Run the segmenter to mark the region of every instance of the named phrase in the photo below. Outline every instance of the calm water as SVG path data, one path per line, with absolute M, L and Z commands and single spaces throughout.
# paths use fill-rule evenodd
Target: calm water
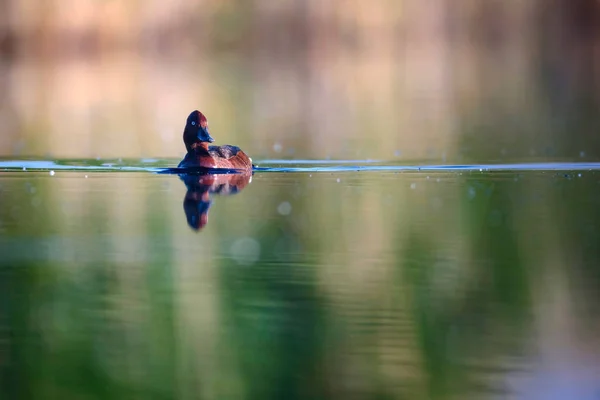
M 175 164 L 172 160 L 111 161 L 83 160 L 43 162 L 3 161 L 0 165 L 0 363 L 3 398 L 223 399 L 228 398 L 269 399 L 295 398 L 368 399 L 485 398 L 557 399 L 562 398 L 597 399 L 600 394 L 600 262 L 600 171 L 596 164 L 483 166 L 412 170 L 375 162 L 261 163 L 267 170 L 248 175 L 186 176 L 154 173 L 155 169 Z

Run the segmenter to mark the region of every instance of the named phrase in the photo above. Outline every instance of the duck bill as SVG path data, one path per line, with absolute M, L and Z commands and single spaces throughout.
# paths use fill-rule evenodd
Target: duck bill
M 210 135 L 207 128 L 204 127 L 200 127 L 198 130 L 197 138 L 202 142 L 207 142 L 211 143 L 215 141 L 214 140 Z

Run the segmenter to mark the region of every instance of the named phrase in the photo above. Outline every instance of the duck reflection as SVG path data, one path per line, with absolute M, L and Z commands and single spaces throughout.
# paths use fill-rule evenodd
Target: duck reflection
M 179 175 L 181 180 L 185 183 L 187 190 L 183 203 L 184 210 L 188 224 L 191 228 L 197 231 L 201 230 L 208 222 L 208 212 L 212 202 L 211 195 L 215 194 L 228 196 L 238 193 L 251 182 L 252 172 L 246 173 L 224 174 L 202 173 L 204 174 L 183 174 Z

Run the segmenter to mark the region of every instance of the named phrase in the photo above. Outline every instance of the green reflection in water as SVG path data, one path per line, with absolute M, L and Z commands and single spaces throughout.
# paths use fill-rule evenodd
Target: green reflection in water
M 561 383 L 568 393 L 597 389 L 596 382 L 553 375 L 547 365 L 598 367 L 590 357 L 596 350 L 599 275 L 598 230 L 599 178 L 596 172 L 449 172 L 281 173 L 255 174 L 253 181 L 230 197 L 223 181 L 204 183 L 188 201 L 210 201 L 208 223 L 197 232 L 190 228 L 182 203 L 189 190 L 177 176 L 128 173 L 58 172 L 52 177 L 46 173 L 6 173 L 0 176 L 0 254 L 0 373 L 2 392 L 9 398 L 401 398 L 495 397 L 524 392 L 533 397 Z M 536 379 L 547 383 L 527 389 L 518 386 Z

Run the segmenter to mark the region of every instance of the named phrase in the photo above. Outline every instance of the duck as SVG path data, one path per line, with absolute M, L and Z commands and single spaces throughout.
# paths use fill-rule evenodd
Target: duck
M 239 147 L 230 145 L 212 146 L 208 146 L 215 141 L 209 133 L 207 118 L 199 110 L 194 110 L 187 118 L 183 134 L 183 140 L 186 147 L 187 153 L 178 165 L 178 168 L 188 168 L 198 167 L 214 169 L 225 169 L 243 171 L 252 171 L 253 166 L 252 159 L 245 154 Z

